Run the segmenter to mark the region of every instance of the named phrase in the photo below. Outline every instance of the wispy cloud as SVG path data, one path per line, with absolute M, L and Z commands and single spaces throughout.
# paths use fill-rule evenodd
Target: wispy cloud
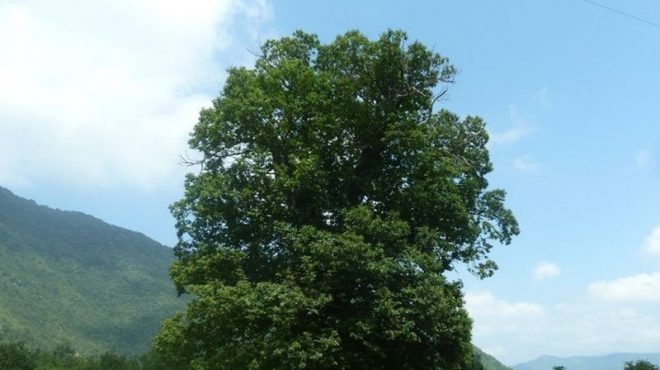
M 539 162 L 531 157 L 531 156 L 527 154 L 517 158 L 513 160 L 513 165 L 516 170 L 522 173 L 528 174 L 532 174 L 540 172 L 543 168 L 543 165 Z
M 465 293 L 465 305 L 470 315 L 478 324 L 474 329 L 475 333 L 486 336 L 497 335 L 505 335 L 506 331 L 513 330 L 514 332 L 519 325 L 531 325 L 546 314 L 545 309 L 540 305 L 534 303 L 521 301 L 517 302 L 510 302 L 499 298 L 490 292 L 486 291 L 479 291 Z
M 657 314 L 657 309 L 646 309 L 617 301 L 604 305 L 600 299 L 593 300 L 588 297 L 569 303 L 560 303 L 549 305 L 511 301 L 500 298 L 489 292 L 480 291 L 466 293 L 466 306 L 473 320 L 473 342 L 482 348 L 493 348 L 497 350 L 499 359 L 510 365 L 546 354 L 562 356 L 589 355 L 620 351 L 631 352 L 654 352 L 660 345 L 660 318 Z
M 641 149 L 637 151 L 635 158 L 635 163 L 640 167 L 645 168 L 650 166 L 653 162 L 653 158 L 650 150 L 648 149 Z
M 543 87 L 537 91 L 532 95 L 531 100 L 539 105 L 542 109 L 547 110 L 551 108 L 552 103 L 550 97 L 549 92 L 547 87 Z
M 539 281 L 558 276 L 561 272 L 560 268 L 555 263 L 547 262 L 540 262 L 534 269 L 532 275 L 534 279 Z
M 490 142 L 496 145 L 509 145 L 518 142 L 532 133 L 532 127 L 528 121 L 519 112 L 515 105 L 508 106 L 509 119 L 511 123 L 511 127 L 504 131 L 490 133 Z
M 524 347 L 514 344 L 509 340 L 502 342 L 500 338 L 515 338 L 514 341 L 523 338 L 535 336 L 534 330 L 540 322 L 546 321 L 546 309 L 540 305 L 525 301 L 512 302 L 502 299 L 487 291 L 479 291 L 477 292 L 467 292 L 465 296 L 466 308 L 474 322 L 473 327 L 473 339 L 474 343 L 509 364 L 526 359 L 531 356 Z
M 511 144 L 517 142 L 528 135 L 531 131 L 530 127 L 524 126 L 519 126 L 517 127 L 513 127 L 505 131 L 491 134 L 491 142 L 498 145 L 504 145 Z
M 660 226 L 656 226 L 652 231 L 650 235 L 646 238 L 642 246 L 644 250 L 652 254 L 660 254 Z
M 199 110 L 216 95 L 228 64 L 245 62 L 248 48 L 258 44 L 254 37 L 270 15 L 269 3 L 257 0 L 194 0 L 186 1 L 122 0 L 103 2 L 25 0 L 0 3 L 0 156 L 12 160 L 0 164 L 0 180 L 26 183 L 45 179 L 70 184 L 101 186 L 125 185 L 149 188 L 182 171 L 177 165 L 178 157 L 185 149 L 189 131 L 196 121 Z M 228 47 L 239 44 L 234 49 L 246 52 L 228 53 Z
M 489 292 L 470 292 L 465 295 L 466 306 L 470 312 L 481 317 L 491 317 L 495 319 L 501 319 L 507 317 L 537 317 L 544 314 L 544 309 L 539 305 L 533 303 L 521 302 L 510 303 L 504 300 L 499 299 Z
M 607 281 L 600 281 L 590 284 L 588 288 L 589 293 L 594 297 L 600 300 L 614 302 L 634 303 L 645 302 L 660 302 L 660 272 L 654 273 L 643 273 L 635 275 Z

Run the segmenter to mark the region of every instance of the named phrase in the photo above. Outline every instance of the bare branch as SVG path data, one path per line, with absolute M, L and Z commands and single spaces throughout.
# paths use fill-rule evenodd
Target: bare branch
M 198 165 L 203 166 L 204 161 L 190 158 L 190 157 L 187 151 L 183 154 L 179 155 L 179 165 L 189 167 L 196 166 Z

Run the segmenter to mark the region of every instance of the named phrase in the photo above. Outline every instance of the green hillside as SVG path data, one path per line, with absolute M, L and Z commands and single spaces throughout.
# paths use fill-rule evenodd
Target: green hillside
M 176 297 L 174 289 L 167 275 L 168 268 L 173 258 L 171 250 L 139 233 L 113 226 L 93 217 L 81 213 L 57 210 L 38 205 L 34 201 L 23 199 L 0 187 L 0 337 L 11 340 L 23 340 L 34 346 L 49 348 L 66 341 L 87 355 L 112 349 L 129 355 L 147 350 L 161 320 L 184 306 L 182 300 Z
M 494 357 L 486 353 L 477 347 L 473 345 L 473 354 L 476 359 L 484 366 L 485 370 L 512 370 L 500 362 Z

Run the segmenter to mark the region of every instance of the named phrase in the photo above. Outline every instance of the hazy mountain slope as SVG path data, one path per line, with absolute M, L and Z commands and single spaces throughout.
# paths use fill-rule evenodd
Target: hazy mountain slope
M 473 345 L 474 356 L 484 365 L 485 370 L 512 370 L 500 362 L 493 356 L 486 353 L 479 348 Z
M 630 361 L 643 360 L 647 360 L 657 365 L 660 365 L 660 353 L 616 353 L 603 356 L 580 356 L 563 358 L 551 356 L 543 356 L 531 361 L 512 366 L 514 370 L 552 370 L 552 366 L 563 366 L 568 370 L 623 370 L 625 362 Z
M 11 339 L 19 339 L 38 346 L 47 348 L 66 341 L 87 354 L 113 349 L 126 353 L 134 353 L 146 350 L 161 320 L 183 306 L 181 300 L 177 298 L 167 275 L 168 268 L 173 258 L 171 250 L 141 234 L 110 225 L 86 214 L 51 209 L 19 197 L 0 187 L 0 336 Z

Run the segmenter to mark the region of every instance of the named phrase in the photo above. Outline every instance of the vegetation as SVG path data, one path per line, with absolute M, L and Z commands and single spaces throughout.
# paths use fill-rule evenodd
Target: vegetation
M 0 188 L 0 294 L 0 337 L 12 340 L 21 340 L 32 346 L 51 349 L 55 343 L 70 342 L 84 354 L 98 354 L 112 349 L 124 354 L 135 354 L 147 351 L 153 336 L 163 318 L 170 316 L 183 305 L 167 277 L 167 268 L 173 259 L 171 250 L 140 234 L 109 225 L 88 215 L 51 209 L 14 195 L 6 189 Z
M 508 244 L 518 232 L 517 222 L 504 204 L 505 192 L 488 189 L 486 176 L 492 169 L 486 146 L 488 136 L 482 120 L 476 117 L 461 118 L 444 110 L 434 111 L 434 105 L 456 73 L 447 60 L 418 42 L 408 43 L 404 32 L 389 31 L 373 42 L 357 32 L 350 32 L 323 46 L 314 35 L 297 32 L 291 37 L 265 42 L 254 69 L 231 68 L 222 93 L 210 109 L 203 109 L 189 144 L 203 155 L 201 173 L 187 176 L 185 197 L 172 206 L 178 230 L 177 260 L 170 273 L 180 293 L 194 294 L 186 312 L 168 320 L 154 342 L 169 363 L 206 369 L 463 369 L 472 366 L 470 338 L 471 322 L 464 308 L 460 283 L 447 280 L 443 274 L 463 262 L 479 277 L 491 276 L 497 265 L 487 258 L 493 243 Z
M 494 357 L 486 353 L 479 348 L 473 345 L 473 355 L 475 362 L 481 364 L 485 370 L 512 370 L 503 364 Z M 477 367 L 473 365 L 473 369 L 477 369 Z
M 26 348 L 22 342 L 17 343 L 0 343 L 0 369 L 7 370 L 30 370 L 34 369 L 36 365 L 32 353 L 28 350 Z
M 52 351 L 34 350 L 29 348 L 21 342 L 14 342 L 0 341 L 0 369 L 5 370 L 183 370 L 172 367 L 163 361 L 159 354 L 153 351 L 140 355 L 129 357 L 110 351 L 94 356 L 82 356 L 68 343 L 58 344 Z M 476 347 L 471 367 L 466 370 L 495 370 L 484 365 L 481 351 Z
M 59 344 L 52 351 L 34 350 L 30 349 L 21 342 L 13 342 L 1 341 L 0 346 L 0 369 L 5 370 L 183 370 L 169 366 L 154 350 L 141 355 L 129 357 L 109 351 L 96 356 L 82 356 L 68 343 Z M 482 351 L 475 347 L 475 351 L 471 366 L 466 370 L 496 370 L 483 363 Z M 644 369 L 631 369 L 635 370 L 646 370 Z
M 0 342 L 0 369 L 5 370 L 175 370 L 164 363 L 156 353 L 150 352 L 139 356 L 129 357 L 112 352 L 106 352 L 96 356 L 82 356 L 69 344 L 60 344 L 51 351 L 31 350 L 21 342 Z
M 48 318 L 62 323 L 62 331 L 69 334 L 63 336 L 57 335 L 57 331 L 49 331 L 49 327 L 29 327 L 30 323 L 21 323 L 31 329 L 25 330 L 39 336 L 38 338 L 21 338 L 30 339 L 28 344 L 12 341 L 0 341 L 0 370 L 79 370 L 114 369 L 123 370 L 176 369 L 166 365 L 157 353 L 153 352 L 137 355 L 148 348 L 150 339 L 146 334 L 134 341 L 139 349 L 127 350 L 120 346 L 106 347 L 103 341 L 88 343 L 87 338 L 82 337 L 72 340 L 66 338 L 75 338 L 75 333 L 72 329 L 76 321 L 66 322 L 53 315 Z M 12 276 L 26 289 L 32 289 L 32 285 L 26 285 L 25 280 L 34 275 L 37 268 L 49 268 L 56 262 L 63 263 L 62 256 L 66 252 L 52 250 L 46 253 L 47 248 L 34 244 L 43 243 L 44 237 L 29 236 L 35 234 L 54 235 L 37 227 L 25 225 L 30 216 L 41 221 L 33 223 L 47 228 L 54 222 L 58 224 L 51 228 L 74 232 L 60 218 L 73 218 L 66 221 L 73 225 L 80 221 L 78 232 L 85 230 L 87 223 L 97 224 L 102 229 L 108 228 L 107 235 L 119 233 L 110 239 L 121 240 L 123 234 L 128 234 L 140 240 L 143 236 L 101 223 L 100 221 L 79 213 L 58 211 L 39 206 L 35 203 L 15 196 L 7 190 L 0 188 L 0 208 L 3 212 L 0 216 L 0 225 L 3 231 L 0 235 L 3 241 L 0 246 L 6 258 L 0 261 L 0 273 L 2 277 Z M 24 332 L 8 330 L 7 325 L 22 321 L 20 314 L 0 316 L 1 337 L 19 339 Z M 472 370 L 501 370 L 490 366 L 495 359 L 475 348 Z M 145 270 L 142 276 L 154 276 L 150 270 L 150 264 L 144 264 L 140 255 L 134 256 L 129 255 L 123 256 L 127 259 L 138 258 L 134 269 Z M 111 251 L 98 248 L 88 254 L 98 261 L 105 259 L 112 261 L 113 257 L 107 254 Z M 20 313 L 19 308 L 11 307 L 12 302 L 2 301 L 0 307 L 10 307 L 2 312 Z M 51 287 L 56 287 L 63 282 L 56 275 L 50 275 L 53 282 L 39 281 Z M 15 256 L 20 250 L 36 264 L 30 265 Z M 32 295 L 29 291 L 22 291 L 23 298 L 6 295 L 14 299 L 31 299 Z M 64 243 L 53 243 L 51 248 L 67 248 L 71 245 Z M 35 306 L 27 301 L 22 301 L 27 310 L 34 310 Z M 51 296 L 52 303 L 51 308 L 64 303 Z M 151 256 L 155 264 L 159 263 L 159 253 Z M 56 291 L 63 292 L 73 288 L 60 286 Z M 111 341 L 117 343 L 124 339 L 120 337 Z M 3 294 L 10 291 L 3 285 Z M 136 334 L 124 334 L 128 339 Z M 162 275 L 162 280 L 168 283 L 167 277 Z M 124 244 L 117 244 L 116 248 L 121 249 Z M 137 325 L 136 331 L 144 328 Z M 157 244 L 157 251 L 163 249 Z M 82 257 L 74 254 L 71 258 Z M 73 277 L 68 277 L 67 281 L 72 281 Z M 144 343 L 136 343 L 140 339 Z M 21 244 L 16 241 L 22 239 Z M 87 262 L 93 258 L 86 258 Z
M 624 370 L 658 370 L 659 368 L 658 366 L 646 360 L 638 360 L 636 361 L 632 361 L 626 362 L 624 366 Z

